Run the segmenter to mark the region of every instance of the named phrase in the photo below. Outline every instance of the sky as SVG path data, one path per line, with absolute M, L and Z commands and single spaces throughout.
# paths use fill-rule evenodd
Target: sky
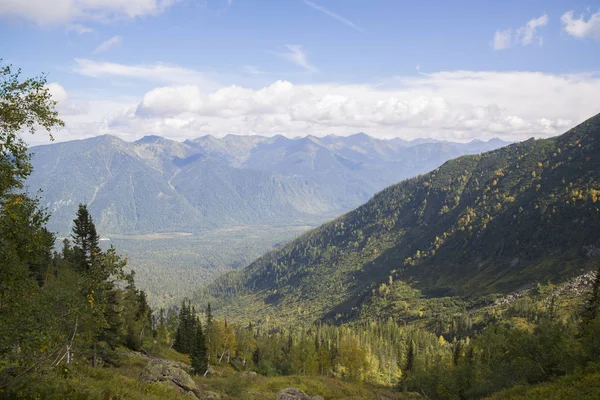
M 66 126 L 53 133 L 57 142 L 107 134 L 133 141 L 147 135 L 161 135 L 178 141 L 205 135 L 248 134 L 297 136 L 366 133 L 376 137 L 409 139 L 424 137 L 460 141 L 498 137 L 510 141 L 558 135 L 600 111 L 600 2 L 596 0 L 461 1 L 291 0 L 0 0 L 0 57 L 3 63 L 22 68 L 24 76 L 44 74 Z M 23 137 L 30 144 L 49 143 L 47 134 Z

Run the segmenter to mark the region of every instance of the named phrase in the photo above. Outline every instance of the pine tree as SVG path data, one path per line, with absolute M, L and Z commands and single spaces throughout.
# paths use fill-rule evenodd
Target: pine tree
M 198 375 L 204 374 L 208 367 L 208 363 L 206 342 L 205 337 L 200 320 L 196 318 L 196 328 L 194 344 L 193 349 L 191 353 L 191 366 L 194 373 Z
M 185 300 L 182 303 L 181 308 L 179 312 L 179 321 L 175 336 L 173 348 L 178 351 L 185 354 L 188 350 L 187 341 L 188 334 L 187 329 L 188 314 L 187 307 Z
M 73 231 L 72 238 L 75 244 L 74 248 L 76 260 L 75 261 L 78 266 L 83 270 L 89 271 L 91 269 L 94 262 L 101 251 L 99 247 L 99 237 L 97 234 L 96 229 L 91 216 L 88 211 L 86 205 L 80 203 L 76 218 L 73 221 L 74 225 L 72 231 Z
M 210 302 L 208 302 L 206 310 L 206 341 L 208 353 L 208 358 L 209 364 L 216 353 L 217 338 L 217 334 L 214 323 L 213 318 L 212 310 Z
M 455 344 L 453 354 L 453 361 L 454 365 L 458 365 L 458 363 L 460 359 L 462 348 L 462 343 L 461 341 L 457 341 Z
M 207 328 L 211 326 L 213 322 L 213 317 L 212 310 L 210 302 L 209 302 L 207 306 L 206 313 L 207 324 Z
M 413 370 L 414 366 L 414 357 L 415 359 L 414 350 L 414 344 L 411 340 L 409 346 L 409 347 L 407 355 L 407 359 L 405 369 L 405 371 L 409 372 Z

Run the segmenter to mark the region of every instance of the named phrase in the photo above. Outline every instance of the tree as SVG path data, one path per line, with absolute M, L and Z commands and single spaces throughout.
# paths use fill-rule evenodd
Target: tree
M 193 349 L 191 353 L 191 367 L 195 374 L 200 375 L 204 374 L 208 367 L 208 362 L 206 342 L 205 337 L 200 320 L 196 319 L 197 326 L 195 336 Z
M 293 345 L 290 354 L 290 360 L 292 371 L 297 374 L 308 375 L 313 375 L 317 373 L 319 365 L 317 352 L 314 341 L 304 334 L 302 338 Z
M 408 350 L 407 354 L 407 358 L 406 362 L 405 371 L 409 372 L 413 370 L 414 366 L 415 359 L 414 348 L 414 342 L 410 341 Z
M 15 189 L 21 189 L 25 179 L 31 172 L 30 156 L 27 152 L 26 144 L 19 135 L 22 130 L 34 134 L 39 126 L 50 133 L 53 128 L 64 126 L 64 122 L 58 118 L 58 114 L 55 108 L 56 102 L 51 98 L 51 94 L 46 85 L 46 76 L 20 80 L 21 70 L 13 72 L 11 65 L 0 67 L 0 68 L 0 203 L 6 202 L 6 197 Z
M 179 323 L 176 332 L 174 346 L 175 350 L 185 354 L 191 354 L 194 348 L 195 343 L 194 339 L 196 334 L 196 326 L 197 320 L 192 309 L 191 305 L 184 300 L 179 313 Z
M 256 341 L 253 334 L 253 328 L 251 322 L 246 328 L 240 328 L 236 331 L 237 343 L 236 356 L 241 360 L 244 367 L 247 367 L 248 360 L 251 359 L 254 352 L 256 348 Z
M 91 343 L 91 355 L 92 365 L 96 367 L 98 360 L 97 346 L 98 342 L 106 342 L 112 349 L 117 345 L 126 341 L 125 334 L 131 335 L 132 322 L 136 323 L 135 316 L 138 304 L 134 301 L 126 301 L 118 283 L 127 283 L 126 293 L 136 295 L 133 275 L 124 272 L 127 262 L 116 253 L 116 249 L 111 246 L 107 251 L 102 251 L 99 246 L 99 240 L 93 220 L 85 205 L 80 204 L 72 229 L 73 248 L 70 253 L 72 257 L 70 261 L 81 278 L 79 290 L 88 305 L 85 311 L 81 316 L 82 320 L 81 329 Z M 128 340 L 128 344 L 135 349 L 141 346 L 141 340 Z M 128 316 L 123 319 L 122 314 Z M 126 321 L 128 326 L 123 326 Z
M 20 70 L 13 72 L 11 66 L 0 66 L 0 73 L 0 358 L 0 390 L 15 383 L 15 376 L 11 376 L 11 372 L 18 377 L 20 371 L 27 371 L 44 360 L 48 343 L 60 335 L 59 331 L 64 324 L 65 317 L 53 316 L 50 310 L 56 305 L 46 297 L 53 289 L 42 290 L 41 286 L 45 283 L 50 264 L 54 239 L 45 227 L 47 215 L 39 206 L 38 202 L 22 192 L 23 183 L 32 170 L 26 144 L 20 136 L 21 132 L 35 133 L 39 127 L 49 132 L 64 123 L 59 119 L 44 76 L 21 80 Z
M 91 216 L 88 211 L 86 205 L 80 204 L 77 212 L 77 216 L 73 221 L 72 238 L 75 244 L 74 248 L 75 254 L 75 261 L 81 269 L 89 271 L 101 251 L 99 245 L 99 238 L 97 234 L 96 229 Z

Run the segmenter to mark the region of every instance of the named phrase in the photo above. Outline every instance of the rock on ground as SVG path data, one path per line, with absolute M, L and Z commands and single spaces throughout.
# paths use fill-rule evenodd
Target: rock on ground
M 276 396 L 276 400 L 325 400 L 320 396 L 310 396 L 301 390 L 296 388 L 287 388 L 280 391 Z
M 201 391 L 192 378 L 183 368 L 183 364 L 162 359 L 151 359 L 142 372 L 140 376 L 141 380 L 149 382 L 163 383 L 174 388 L 183 393 L 188 394 L 200 399 L 217 399 L 221 397 L 216 393 Z

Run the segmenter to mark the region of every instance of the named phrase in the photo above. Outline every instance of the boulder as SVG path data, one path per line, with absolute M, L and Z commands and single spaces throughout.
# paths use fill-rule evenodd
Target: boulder
M 181 367 L 181 364 L 162 359 L 151 359 L 140 375 L 140 379 L 144 381 L 151 382 L 162 383 L 174 387 L 179 391 L 186 394 L 192 394 L 197 397 L 203 394 L 198 388 L 196 384 L 189 374 Z
M 296 388 L 287 388 L 280 391 L 276 396 L 276 400 L 325 400 L 320 396 L 310 396 L 301 390 Z

